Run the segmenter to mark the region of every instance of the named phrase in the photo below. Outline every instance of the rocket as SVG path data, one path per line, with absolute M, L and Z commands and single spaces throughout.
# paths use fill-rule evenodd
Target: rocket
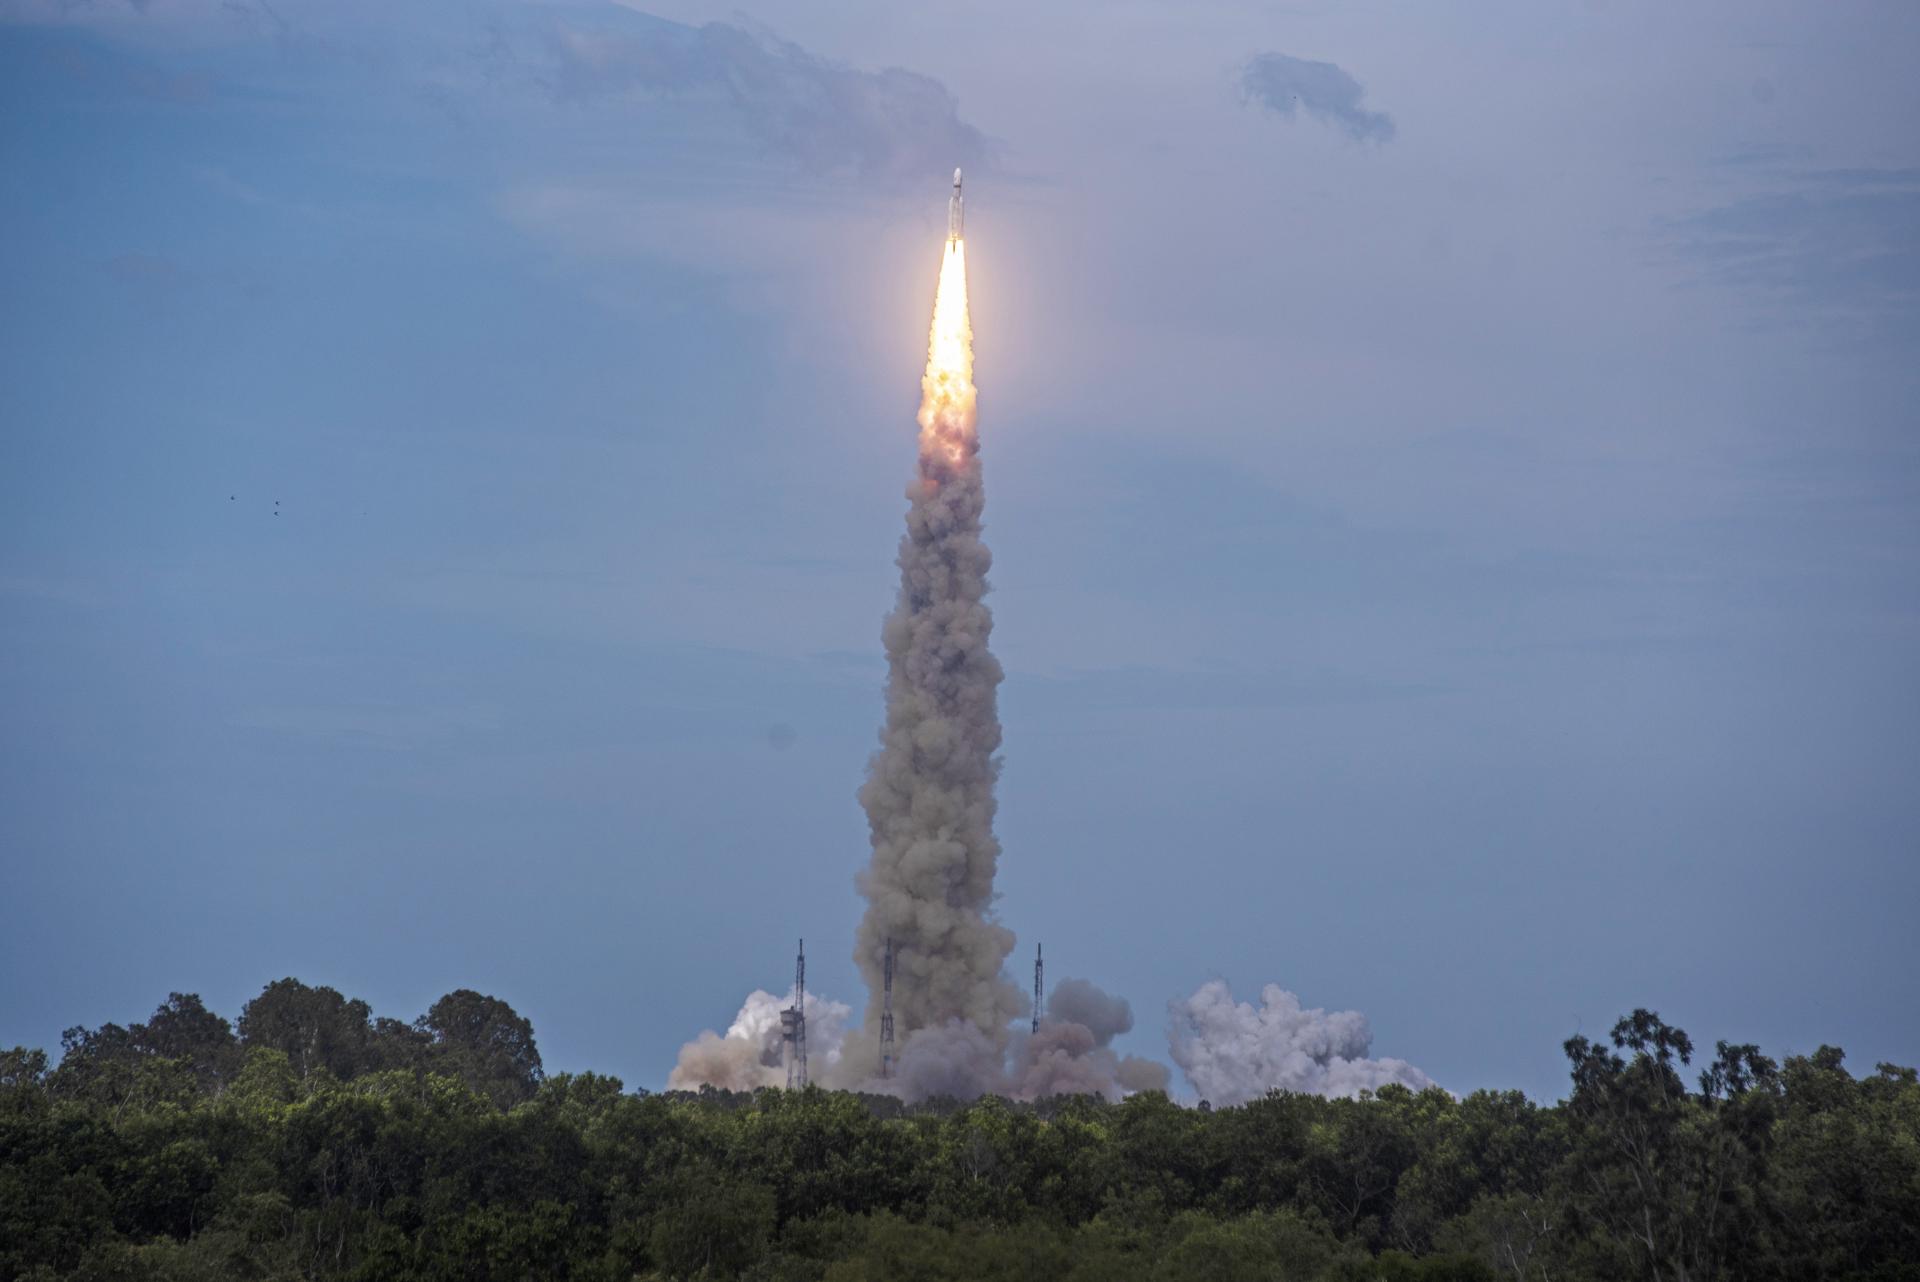
M 949 221 L 948 235 L 951 242 L 963 239 L 964 231 L 964 204 L 962 192 L 962 170 L 956 167 L 953 174 L 953 180 L 948 209 Z

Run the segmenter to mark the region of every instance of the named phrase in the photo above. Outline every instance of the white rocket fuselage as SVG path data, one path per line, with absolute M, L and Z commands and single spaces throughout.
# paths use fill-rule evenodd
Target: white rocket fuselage
M 958 167 L 954 172 L 952 191 L 949 202 L 949 224 L 948 235 L 950 241 L 957 241 L 964 237 L 964 204 L 962 192 L 962 173 Z

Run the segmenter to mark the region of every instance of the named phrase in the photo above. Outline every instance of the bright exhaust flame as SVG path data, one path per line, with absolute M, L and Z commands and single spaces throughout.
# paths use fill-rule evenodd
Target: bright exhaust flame
M 961 467 L 975 452 L 975 389 L 972 379 L 971 329 L 968 308 L 964 239 L 947 240 L 940 274 L 930 332 L 927 363 L 923 381 L 923 402 L 917 418 L 922 429 L 921 450 L 923 458 L 938 455 L 950 466 Z

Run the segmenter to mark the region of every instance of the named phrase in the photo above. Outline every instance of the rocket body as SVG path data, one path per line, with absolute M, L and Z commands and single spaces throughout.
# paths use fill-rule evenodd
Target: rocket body
M 964 238 L 964 204 L 962 192 L 962 169 L 956 168 L 954 172 L 952 190 L 949 202 L 949 222 L 948 235 L 949 241 L 958 241 Z

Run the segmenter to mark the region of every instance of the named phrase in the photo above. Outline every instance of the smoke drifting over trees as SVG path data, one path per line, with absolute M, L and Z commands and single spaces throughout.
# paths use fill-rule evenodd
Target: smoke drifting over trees
M 1202 985 L 1192 996 L 1169 1004 L 1169 1040 L 1171 1055 L 1201 1096 L 1216 1104 L 1233 1105 L 1257 1098 L 1273 1089 L 1327 1096 L 1351 1096 L 1395 1083 L 1417 1091 L 1435 1084 L 1425 1073 L 1402 1059 L 1368 1059 L 1372 1036 L 1366 1016 L 1356 1011 L 1304 1010 L 1294 994 L 1272 983 L 1263 987 L 1259 1009 L 1235 1000 L 1227 984 L 1217 980 Z
M 944 1096 L 967 1101 L 985 1094 L 1007 1094 L 1004 1060 L 1006 1031 L 1001 1029 L 999 1038 L 963 1020 L 955 1020 L 943 1026 L 918 1029 L 906 1039 L 892 1082 L 869 1083 L 869 1089 L 894 1090 L 910 1102 Z
M 1171 1076 L 1163 1064 L 1133 1056 L 1121 1057 L 1109 1047 L 1112 1040 L 1134 1027 L 1130 1003 L 1082 979 L 1066 979 L 1050 994 L 1040 1029 L 1016 1048 L 1016 1079 L 1012 1093 L 1024 1099 L 1066 1094 L 1097 1094 L 1113 1099 L 1141 1090 L 1166 1090 Z
M 1113 1038 L 1132 1029 L 1132 1015 L 1128 1003 L 1083 980 L 1065 980 L 1053 990 L 1038 1033 L 1021 1032 L 996 1038 L 962 1019 L 915 1031 L 906 1042 L 893 1084 L 867 1082 L 864 1090 L 893 1089 L 911 1102 L 944 1095 L 964 1100 L 991 1093 L 1031 1101 L 1061 1095 L 1096 1095 L 1112 1100 L 1143 1090 L 1166 1090 L 1171 1076 L 1164 1065 L 1135 1056 L 1121 1056 L 1109 1046 Z

